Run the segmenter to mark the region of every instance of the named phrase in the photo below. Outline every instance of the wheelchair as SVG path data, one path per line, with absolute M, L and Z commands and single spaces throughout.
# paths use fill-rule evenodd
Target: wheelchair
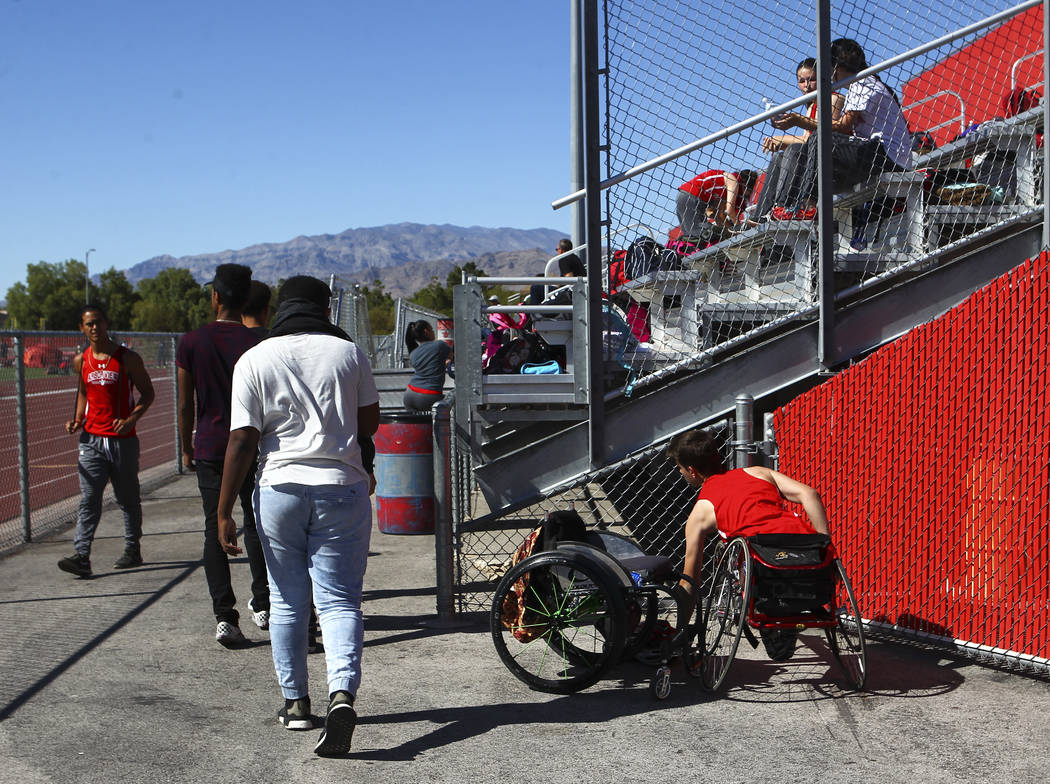
M 724 683 L 743 636 L 756 648 L 755 628 L 774 661 L 790 658 L 801 629 L 823 629 L 832 653 L 854 688 L 862 689 L 866 675 L 864 639 L 856 599 L 828 536 L 814 535 L 768 535 L 720 542 L 706 593 L 693 583 L 693 595 L 704 597 L 695 604 L 678 586 L 680 580 L 693 582 L 674 569 L 670 558 L 646 555 L 631 539 L 611 532 L 588 530 L 581 541 L 564 540 L 515 564 L 496 585 L 490 612 L 490 629 L 499 658 L 517 678 L 535 690 L 566 695 L 594 685 L 615 663 L 656 647 L 658 668 L 649 685 L 655 698 L 664 700 L 671 692 L 670 662 L 680 655 L 689 674 L 699 679 L 706 690 L 717 691 Z

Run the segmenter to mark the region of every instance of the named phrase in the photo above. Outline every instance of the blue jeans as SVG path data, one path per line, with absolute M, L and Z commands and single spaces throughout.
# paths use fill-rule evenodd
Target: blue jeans
M 98 436 L 82 431 L 79 436 L 78 470 L 81 498 L 74 537 L 74 549 L 80 555 L 89 557 L 94 536 L 100 519 L 103 501 L 103 492 L 108 481 L 112 483 L 114 495 L 123 513 L 125 533 L 125 549 L 138 549 L 142 531 L 142 514 L 138 476 L 139 460 L 139 442 L 136 436 L 121 438 Z
M 336 485 L 311 486 L 292 484 L 258 486 L 256 494 L 256 522 L 268 569 L 270 586 L 270 637 L 275 670 L 285 699 L 296 699 L 308 696 L 307 649 L 311 602 L 315 604 L 324 640 L 329 694 L 342 689 L 355 696 L 360 685 L 363 639 L 361 600 L 371 529 L 371 508 L 367 481 L 348 486 Z

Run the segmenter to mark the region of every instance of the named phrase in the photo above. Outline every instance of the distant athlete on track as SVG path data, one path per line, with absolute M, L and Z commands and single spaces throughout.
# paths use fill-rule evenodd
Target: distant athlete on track
M 69 434 L 79 433 L 78 473 L 82 494 L 74 539 L 75 554 L 57 562 L 60 569 L 83 578 L 91 577 L 90 553 L 94 535 L 100 519 L 104 487 L 111 480 L 116 499 L 124 514 L 125 532 L 125 551 L 113 566 L 119 569 L 136 567 L 143 563 L 141 552 L 142 515 L 138 477 L 139 459 L 139 442 L 135 432 L 135 425 L 154 400 L 154 390 L 142 359 L 137 353 L 117 344 L 108 334 L 108 320 L 102 307 L 90 303 L 80 310 L 80 329 L 89 341 L 89 347 L 72 361 L 79 380 L 74 418 L 65 424 Z M 138 391 L 139 397 L 135 402 L 132 387 Z

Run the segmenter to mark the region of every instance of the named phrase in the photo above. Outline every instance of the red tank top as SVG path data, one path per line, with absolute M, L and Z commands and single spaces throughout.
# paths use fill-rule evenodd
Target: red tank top
M 126 349 L 119 347 L 108 361 L 99 361 L 92 356 L 92 351 L 89 346 L 82 355 L 81 376 L 85 387 L 87 404 L 85 415 L 84 430 L 93 435 L 122 438 L 135 435 L 134 429 L 119 436 L 112 428 L 114 419 L 127 417 L 133 407 L 132 385 L 129 377 L 121 362 Z
M 751 475 L 743 469 L 735 469 L 707 478 L 700 490 L 697 500 L 707 500 L 714 506 L 717 524 L 720 533 L 727 538 L 768 533 L 787 533 L 812 534 L 816 532 L 811 525 L 796 514 L 786 509 L 778 489 L 773 483 Z

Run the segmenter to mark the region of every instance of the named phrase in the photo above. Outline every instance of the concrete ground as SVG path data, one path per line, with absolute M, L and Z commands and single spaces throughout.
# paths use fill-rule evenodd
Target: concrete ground
M 274 719 L 281 700 L 275 681 L 267 634 L 241 618 L 252 647 L 230 651 L 217 645 L 200 558 L 203 528 L 195 480 L 189 475 L 146 494 L 145 566 L 121 573 L 110 568 L 122 547 L 119 511 L 106 511 L 93 552 L 94 579 L 81 581 L 56 569 L 55 561 L 71 552 L 71 532 L 0 559 L 0 782 L 333 782 L 338 781 L 431 782 L 788 782 L 806 779 L 852 782 L 1046 782 L 1050 768 L 1050 686 L 1047 682 L 968 664 L 914 648 L 876 642 L 869 647 L 869 689 L 861 694 L 842 691 L 822 640 L 814 636 L 792 661 L 778 666 L 749 651 L 735 666 L 723 696 L 707 696 L 679 668 L 670 699 L 657 703 L 647 690 L 651 667 L 624 663 L 610 678 L 575 696 L 556 696 L 530 691 L 500 664 L 486 627 L 478 622 L 447 629 L 435 623 L 433 538 L 374 534 L 365 588 L 366 635 L 365 680 L 358 698 L 359 724 L 347 759 L 320 759 L 311 753 L 317 732 L 287 732 Z M 325 707 L 323 656 L 310 656 L 315 710 Z M 250 575 L 241 558 L 234 565 L 234 585 L 245 603 Z

